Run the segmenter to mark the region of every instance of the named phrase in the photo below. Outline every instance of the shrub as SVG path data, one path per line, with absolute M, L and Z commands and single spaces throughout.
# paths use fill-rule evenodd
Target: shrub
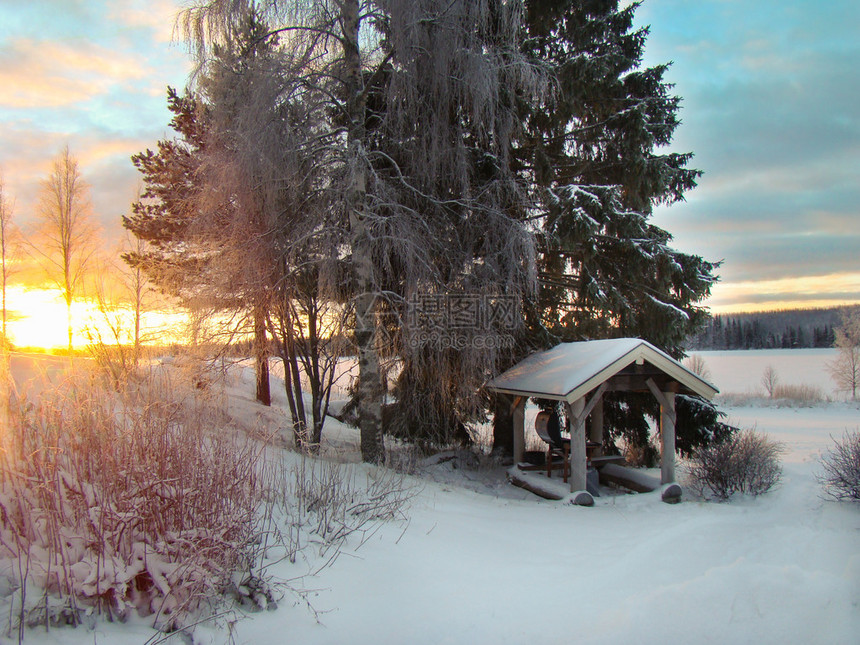
M 727 500 L 737 493 L 758 496 L 772 489 L 779 481 L 781 474 L 780 456 L 784 451 L 783 445 L 770 439 L 764 434 L 749 429 L 737 432 L 727 439 L 715 444 L 699 448 L 695 453 L 687 468 L 690 480 L 690 488 L 705 498 L 714 498 L 721 501 Z
M 817 477 L 828 495 L 838 500 L 860 501 L 860 431 L 846 431 L 841 442 L 834 439 L 834 444 L 821 460 L 824 472 Z
M 180 382 L 156 375 L 128 381 L 119 389 L 97 369 L 95 376 L 77 374 L 74 381 L 42 393 L 39 401 L 0 406 L 0 602 L 10 610 L 6 636 L 16 627 L 21 641 L 25 628 L 37 625 L 77 624 L 95 609 L 113 619 L 132 615 L 149 616 L 155 628 L 171 632 L 215 616 L 221 598 L 232 599 L 248 611 L 272 607 L 274 588 L 261 577 L 261 566 L 281 553 L 292 562 L 307 546 L 318 545 L 323 567 L 334 562 L 348 538 L 357 536 L 363 544 L 383 522 L 404 518 L 408 500 L 418 491 L 402 475 L 388 469 L 339 464 L 303 456 L 297 460 L 280 449 L 247 439 L 237 421 L 228 418 L 213 388 L 200 390 L 180 371 Z M 313 611 L 305 591 L 293 589 Z
M 24 401 L 8 410 L 9 430 L 0 459 L 0 555 L 19 561 L 12 581 L 21 594 L 15 611 L 20 626 L 56 622 L 58 605 L 64 622 L 77 623 L 83 609 L 96 608 L 120 619 L 132 612 L 152 617 L 155 626 L 166 630 L 184 626 L 189 615 L 225 589 L 235 571 L 248 568 L 253 552 L 260 492 L 256 453 L 251 444 L 226 431 L 217 407 L 191 392 L 184 398 L 170 382 L 151 380 L 142 386 L 117 393 L 77 375 L 77 382 L 43 393 L 38 403 Z M 28 585 L 39 591 L 27 594 Z
M 824 401 L 825 397 L 821 389 L 815 386 L 805 385 L 777 384 L 774 388 L 771 398 L 795 402 L 801 405 L 810 405 Z

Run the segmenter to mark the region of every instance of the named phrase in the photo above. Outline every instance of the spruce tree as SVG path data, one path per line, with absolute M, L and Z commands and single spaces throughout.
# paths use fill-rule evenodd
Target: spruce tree
M 517 154 L 520 171 L 534 180 L 536 208 L 531 218 L 540 225 L 539 296 L 530 306 L 532 346 L 547 347 L 565 341 L 628 336 L 644 338 L 677 358 L 683 357 L 683 342 L 707 320 L 709 313 L 701 303 L 709 294 L 718 264 L 671 248 L 671 235 L 651 222 L 654 207 L 681 201 L 702 173 L 687 166 L 693 154 L 660 151 L 670 144 L 679 122 L 680 101 L 664 77 L 668 66 L 641 67 L 648 30 L 632 27 L 637 3 L 621 8 L 618 0 L 528 0 L 527 52 L 551 69 L 557 91 L 542 102 L 521 105 L 525 129 Z M 625 406 L 610 396 L 606 416 L 611 437 L 622 434 L 635 443 L 645 444 L 648 431 L 645 414 L 657 415 L 656 404 L 650 396 L 630 395 Z M 709 420 L 713 415 L 698 413 L 687 417 Z M 697 425 L 690 431 L 703 436 L 706 431 Z M 688 404 L 684 397 L 679 397 L 679 408 Z

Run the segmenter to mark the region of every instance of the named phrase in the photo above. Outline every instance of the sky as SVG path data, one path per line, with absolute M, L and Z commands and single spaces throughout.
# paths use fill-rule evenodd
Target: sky
M 704 171 L 698 187 L 689 193 L 685 202 L 655 211 L 655 223 L 673 234 L 675 248 L 723 263 L 709 305 L 714 313 L 860 302 L 860 121 L 860 4 L 854 0 L 815 2 L 811 0 L 645 0 L 637 12 L 637 26 L 650 26 L 644 64 L 673 63 L 665 77 L 683 99 L 680 125 L 670 150 L 695 153 L 692 165 Z M 25 227 L 34 212 L 40 181 L 48 175 L 52 161 L 67 143 L 91 189 L 92 208 L 103 229 L 107 246 L 121 237 L 120 219 L 141 187 L 130 157 L 170 135 L 165 86 L 185 87 L 191 67 L 185 47 L 174 38 L 174 21 L 182 0 L 0 0 L 0 165 L 8 196 L 15 200 L 15 221 Z
M 678 249 L 725 262 L 719 271 L 722 280 L 709 304 L 715 310 L 779 308 L 790 303 L 808 306 L 860 301 L 860 37 L 860 4 L 855 0 L 817 2 L 810 0 L 699 0 L 646 0 L 637 12 L 639 24 L 651 26 L 645 58 L 646 65 L 672 61 L 667 77 L 684 101 L 673 149 L 694 152 L 693 165 L 705 173 L 685 203 L 657 211 L 656 223 L 673 234 Z

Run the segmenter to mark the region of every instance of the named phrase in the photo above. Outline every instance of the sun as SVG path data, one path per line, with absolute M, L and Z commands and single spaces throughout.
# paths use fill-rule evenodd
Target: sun
M 41 289 L 29 289 L 11 285 L 7 290 L 7 332 L 11 343 L 17 347 L 37 348 L 45 350 L 66 347 L 68 342 L 66 324 L 67 316 L 65 304 L 57 290 Z M 73 317 L 76 312 L 73 305 Z
M 46 351 L 65 350 L 68 346 L 67 315 L 66 304 L 59 290 L 47 288 L 26 288 L 11 285 L 7 290 L 7 329 L 9 340 L 14 347 Z M 97 303 L 85 300 L 74 300 L 71 307 L 73 342 L 74 349 L 82 349 L 95 340 L 112 345 L 118 343 L 129 344 L 133 342 L 133 314 L 129 310 L 114 307 L 105 312 L 101 310 Z M 181 342 L 187 323 L 187 316 L 178 311 L 147 311 L 142 316 L 142 326 L 146 331 L 146 339 L 151 342 L 166 343 Z

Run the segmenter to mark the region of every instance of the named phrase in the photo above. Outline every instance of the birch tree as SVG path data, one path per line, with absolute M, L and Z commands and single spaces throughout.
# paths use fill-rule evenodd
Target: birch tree
M 29 244 L 33 254 L 41 261 L 49 278 L 62 294 L 67 310 L 68 350 L 71 356 L 73 346 L 72 303 L 80 293 L 87 268 L 98 247 L 98 230 L 92 220 L 88 186 L 81 177 L 78 162 L 66 146 L 54 161 L 50 175 L 42 182 L 39 203 L 36 214 L 36 227 Z
M 143 343 L 147 338 L 142 326 L 144 313 L 152 305 L 152 297 L 155 286 L 144 269 L 139 263 L 135 264 L 125 261 L 124 266 L 116 268 L 122 292 L 121 297 L 117 300 L 127 305 L 131 312 L 132 320 L 132 329 L 131 338 L 133 346 L 133 365 L 137 366 L 140 358 Z M 141 257 L 147 254 L 147 243 L 144 239 L 135 237 L 128 230 L 119 257 L 123 259 L 130 256 Z
M 280 46 L 278 34 L 270 31 L 257 11 L 250 7 L 247 14 L 232 17 L 224 26 L 223 39 L 211 60 L 199 72 L 198 87 L 210 113 L 206 151 L 200 171 L 201 185 L 198 226 L 209 231 L 221 250 L 216 270 L 254 311 L 255 332 L 266 332 L 266 321 L 285 370 L 285 387 L 297 447 L 313 451 L 319 447 L 329 397 L 342 344 L 343 297 L 335 278 L 341 264 L 338 250 L 345 238 L 339 227 L 333 225 L 330 209 L 318 198 L 325 180 L 319 171 L 325 167 L 327 137 L 318 138 L 320 116 L 300 86 L 291 80 L 292 56 Z M 211 218 L 224 194 L 230 194 L 233 207 L 228 218 L 216 222 Z M 310 393 L 310 411 L 305 406 L 304 393 Z
M 836 339 L 834 345 L 838 352 L 837 357 L 828 363 L 827 367 L 839 390 L 850 392 L 852 400 L 857 400 L 857 389 L 860 384 L 860 310 L 855 309 L 849 313 L 844 314 L 841 326 L 835 330 Z
M 510 138 L 515 126 L 512 104 L 517 92 L 530 93 L 540 85 L 538 75 L 522 60 L 515 42 L 520 3 L 425 0 L 397 1 L 320 0 L 315 2 L 275 2 L 264 5 L 263 16 L 289 43 L 281 99 L 302 104 L 315 115 L 316 130 L 308 137 L 317 151 L 313 169 L 324 177 L 318 186 L 325 209 L 344 232 L 343 245 L 336 251 L 347 259 L 358 364 L 358 405 L 362 458 L 375 463 L 383 459 L 380 313 L 402 314 L 408 296 L 425 290 L 439 292 L 451 285 L 487 287 L 490 292 L 525 293 L 531 288 L 532 239 L 515 214 L 525 209 L 523 193 L 508 164 Z M 182 22 L 202 64 L 229 37 L 231 21 L 249 10 L 246 1 L 214 0 L 186 11 Z M 489 367 L 494 352 L 472 353 L 470 380 Z
M 148 187 L 123 224 L 153 246 L 145 253 L 129 254 L 130 263 L 146 267 L 156 281 L 198 309 L 210 307 L 231 315 L 228 327 L 236 334 L 253 333 L 253 351 L 257 369 L 257 399 L 268 403 L 268 352 L 270 335 L 285 367 L 285 387 L 297 447 L 313 449 L 319 444 L 342 335 L 338 326 L 344 314 L 337 278 L 329 277 L 339 264 L 338 247 L 344 237 L 318 199 L 319 189 L 314 163 L 325 155 L 325 140 L 315 142 L 314 109 L 309 109 L 295 84 L 283 83 L 285 65 L 290 65 L 290 53 L 279 51 L 278 35 L 267 30 L 258 13 L 251 9 L 225 22 L 221 41 L 197 76 L 197 93 L 181 97 L 170 89 L 169 103 L 178 140 L 159 142 L 158 151 L 147 151 L 133 157 Z M 309 429 L 303 395 L 311 393 Z

